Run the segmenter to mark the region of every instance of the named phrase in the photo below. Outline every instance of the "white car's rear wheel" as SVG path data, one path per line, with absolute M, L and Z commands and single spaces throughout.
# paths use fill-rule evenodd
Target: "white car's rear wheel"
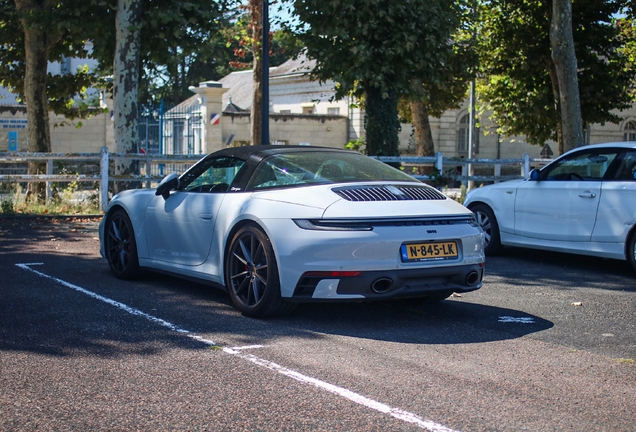
M 126 212 L 122 210 L 116 210 L 113 215 L 109 218 L 105 230 L 105 252 L 111 270 L 116 277 L 122 279 L 131 279 L 138 275 L 140 271 L 136 243 L 132 224 Z
M 270 241 L 260 228 L 253 225 L 247 225 L 239 230 L 232 238 L 226 259 L 226 284 L 234 306 L 244 315 L 254 317 L 264 317 L 278 315 L 288 311 L 294 306 L 281 298 L 280 283 L 277 264 Z
M 494 255 L 500 251 L 502 247 L 500 239 L 500 235 L 498 223 L 492 210 L 486 205 L 482 204 L 478 204 L 469 208 L 474 212 L 478 223 L 481 227 L 485 234 L 485 238 L 486 242 L 484 250 L 486 255 Z

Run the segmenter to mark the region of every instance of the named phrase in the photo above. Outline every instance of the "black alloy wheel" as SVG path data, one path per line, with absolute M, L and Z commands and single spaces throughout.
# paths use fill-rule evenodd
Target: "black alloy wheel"
M 108 218 L 105 230 L 105 250 L 108 262 L 111 270 L 117 278 L 124 279 L 131 279 L 138 275 L 140 271 L 138 259 L 137 250 L 132 224 L 126 212 L 122 210 L 117 210 L 112 216 Z
M 269 239 L 261 229 L 254 225 L 247 225 L 240 229 L 232 238 L 226 259 L 226 285 L 234 305 L 243 315 L 260 318 L 279 315 L 291 310 L 294 305 L 285 301 L 281 298 L 279 273 L 274 253 Z

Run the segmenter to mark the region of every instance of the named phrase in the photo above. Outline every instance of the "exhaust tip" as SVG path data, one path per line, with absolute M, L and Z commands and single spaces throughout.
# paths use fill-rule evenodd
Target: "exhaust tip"
M 480 276 L 479 278 L 479 273 L 476 271 L 471 271 L 466 277 L 465 281 L 466 285 L 473 285 L 479 282 Z
M 375 293 L 382 294 L 387 292 L 393 288 L 393 281 L 389 278 L 380 278 L 378 279 L 372 283 L 371 288 Z

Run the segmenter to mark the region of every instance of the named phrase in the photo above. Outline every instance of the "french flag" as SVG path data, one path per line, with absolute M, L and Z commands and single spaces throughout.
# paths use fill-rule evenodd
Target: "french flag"
M 220 122 L 221 115 L 219 114 L 212 113 L 211 115 L 210 122 L 213 125 L 218 125 Z

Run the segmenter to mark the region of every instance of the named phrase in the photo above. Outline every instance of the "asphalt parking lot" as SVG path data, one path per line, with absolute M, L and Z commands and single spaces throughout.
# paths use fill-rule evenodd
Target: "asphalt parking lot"
M 636 276 L 624 262 L 509 248 L 500 257 L 488 258 L 484 288 L 429 306 L 404 302 L 299 305 L 289 316 L 266 320 L 247 319 L 233 309 L 226 294 L 210 287 L 152 273 L 130 283 L 114 279 L 99 254 L 95 221 L 72 219 L 62 221 L 0 220 L 0 430 L 197 430 L 293 431 L 302 430 L 347 431 L 397 430 L 464 431 L 635 431 L 636 421 Z

